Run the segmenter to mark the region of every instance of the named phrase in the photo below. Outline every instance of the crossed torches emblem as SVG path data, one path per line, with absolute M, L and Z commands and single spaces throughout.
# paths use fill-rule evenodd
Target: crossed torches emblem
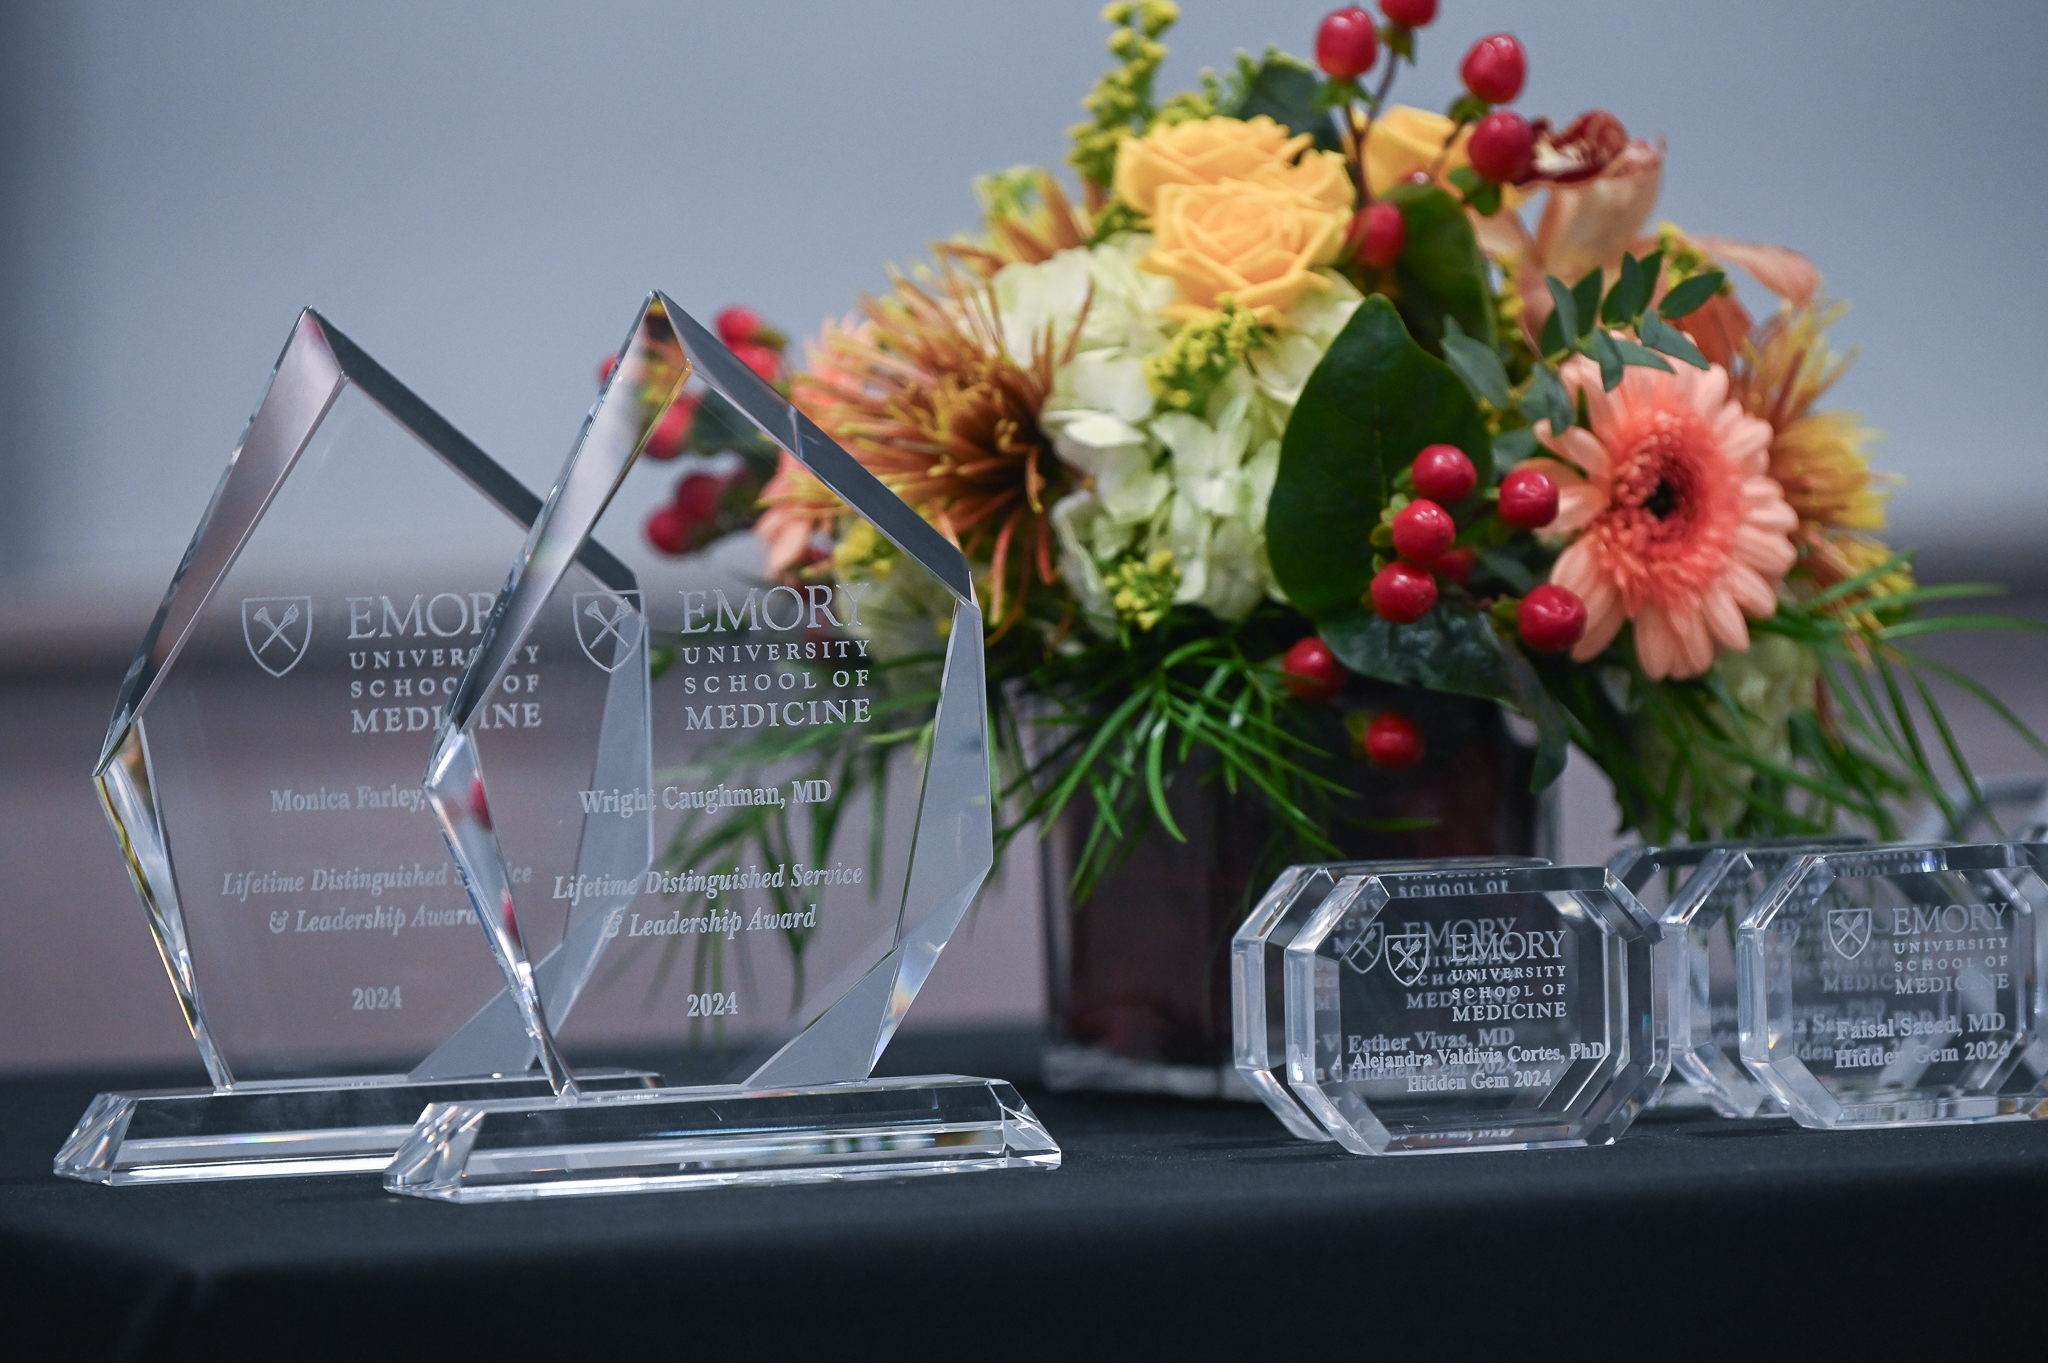
M 309 596 L 282 598 L 249 598 L 242 601 L 242 623 L 245 641 L 253 659 L 272 677 L 283 677 L 302 659 L 310 642 L 312 603 Z
M 642 623 L 638 593 L 591 592 L 574 594 L 572 603 L 578 640 L 588 658 L 606 672 L 613 672 L 634 654 L 641 637 Z M 611 641 L 609 662 L 602 654 L 607 640 Z

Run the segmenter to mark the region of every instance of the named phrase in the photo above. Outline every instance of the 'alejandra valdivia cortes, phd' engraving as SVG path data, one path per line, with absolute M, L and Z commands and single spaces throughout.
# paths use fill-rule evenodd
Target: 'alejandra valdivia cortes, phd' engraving
M 1650 960 L 1655 928 L 1627 891 L 1599 868 L 1536 867 L 1356 874 L 1342 879 L 1286 951 L 1289 1079 L 1296 1093 L 1339 1142 L 1364 1154 L 1602 1142 L 1613 1139 L 1634 1115 L 1633 1095 L 1660 1060 L 1654 1037 Z

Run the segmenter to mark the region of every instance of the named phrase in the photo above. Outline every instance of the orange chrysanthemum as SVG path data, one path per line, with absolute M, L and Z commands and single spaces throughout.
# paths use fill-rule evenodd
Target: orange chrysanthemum
M 1038 419 L 1064 352 L 1051 335 L 1038 337 L 1029 358 L 1019 362 L 1005 345 L 992 290 L 947 260 L 926 288 L 900 276 L 887 300 L 863 299 L 858 327 L 828 326 L 813 353 L 809 373 L 796 376 L 798 404 L 860 461 L 988 570 L 989 619 L 999 632 L 1015 622 L 1035 585 L 1056 580 L 1054 535 L 1045 512 L 1063 491 L 1068 477 Z
M 1552 569 L 1551 580 L 1581 596 L 1588 610 L 1587 631 L 1571 655 L 1582 662 L 1605 650 L 1625 623 L 1634 623 L 1636 656 L 1650 679 L 1692 677 L 1710 669 L 1718 648 L 1747 649 L 1749 640 L 1745 617 L 1764 619 L 1775 613 L 1777 583 L 1796 561 L 1791 535 L 1799 520 L 1768 471 L 1772 428 L 1730 399 L 1727 371 L 1679 365 L 1673 374 L 1632 366 L 1613 393 L 1603 392 L 1598 366 L 1582 356 L 1562 365 L 1561 376 L 1577 401 L 1582 394 L 1592 429 L 1574 427 L 1554 436 L 1543 422 L 1537 431 L 1554 455 L 1524 462 L 1550 475 L 1560 487 L 1560 513 L 1547 532 L 1576 536 Z

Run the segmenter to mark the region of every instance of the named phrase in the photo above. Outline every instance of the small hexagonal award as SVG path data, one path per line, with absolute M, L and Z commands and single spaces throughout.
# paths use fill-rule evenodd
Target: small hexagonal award
M 1802 1125 L 1828 1129 L 1958 1123 L 2048 1117 L 2048 1046 L 2041 1035 L 2048 951 L 2038 920 L 2048 901 L 2048 846 L 2036 843 L 1882 847 L 1808 854 L 1783 873 L 1740 925 L 1738 940 L 1741 1055 L 1746 1066 Z
M 57 1160 L 59 1174 L 114 1183 L 380 1169 L 422 1106 L 433 1098 L 547 1090 L 525 1076 L 533 1049 L 479 945 L 477 921 L 418 783 L 437 725 L 485 631 L 512 557 L 541 501 L 317 313 L 302 313 L 122 686 L 94 781 L 213 1088 L 190 1092 L 101 1095 Z M 573 644 L 549 640 L 528 651 L 484 712 L 511 764 L 530 772 L 591 765 L 601 748 L 629 780 L 634 753 L 604 747 L 620 726 L 600 702 L 644 706 L 644 673 L 593 671 Z M 505 814 L 537 856 L 576 847 L 584 829 L 509 802 Z M 624 565 L 593 543 L 572 570 L 588 591 L 630 597 L 636 585 Z M 558 954 L 544 977 L 560 1013 L 581 984 Z M 575 924 L 558 913 L 535 921 L 545 956 Z
M 1373 870 L 1382 872 L 1500 868 L 1551 864 L 1543 859 L 1503 857 L 1442 859 L 1432 861 L 1319 863 L 1285 868 L 1261 898 L 1232 938 L 1231 974 L 1235 1065 L 1247 1084 L 1262 1098 L 1290 1133 L 1307 1140 L 1331 1139 L 1288 1088 L 1285 1071 L 1284 952 L 1299 930 L 1344 875 Z
M 445 712 L 425 787 L 557 1098 L 430 1107 L 385 1176 L 392 1191 L 459 1202 L 1058 1165 L 1059 1150 L 1009 1084 L 952 1075 L 875 1082 L 868 1076 L 993 865 L 992 807 L 980 611 L 964 554 L 695 321 L 658 294 L 644 307 L 514 568 L 510 587 Z M 566 572 L 602 521 L 655 420 L 678 401 L 690 410 L 694 437 L 765 443 L 859 521 L 834 555 L 767 577 L 706 558 L 678 585 L 630 602 L 586 600 Z M 653 759 L 636 780 L 594 780 L 588 767 L 530 774 L 501 759 L 488 707 L 550 631 L 658 659 L 637 742 Z M 582 1092 L 561 1060 L 547 992 L 535 987 L 529 913 L 511 869 L 524 864 L 557 902 L 598 904 L 602 927 L 578 951 L 606 951 L 605 973 L 637 984 L 687 1086 L 626 1095 Z M 588 836 L 570 857 L 499 817 L 516 800 L 545 817 L 644 830 L 632 836 Z
M 1621 1135 L 1641 1107 L 1641 1095 L 1670 1062 L 1659 1043 L 1651 955 L 1659 927 L 1620 882 L 1599 866 L 1351 874 L 1340 879 L 1285 950 L 1288 1080 L 1305 1107 L 1345 1149 L 1364 1154 L 1399 1154 L 1604 1144 Z
M 1609 867 L 1659 919 L 1665 931 L 1663 944 L 1673 1077 L 1660 1092 L 1660 1098 L 1689 1090 L 1721 1117 L 1744 1118 L 1783 1112 L 1767 1089 L 1750 1076 L 1740 1061 L 1735 944 L 1736 927 L 1780 871 L 1806 852 L 1866 844 L 1862 837 L 1846 836 L 1719 844 L 1705 843 L 1630 848 L 1610 859 Z

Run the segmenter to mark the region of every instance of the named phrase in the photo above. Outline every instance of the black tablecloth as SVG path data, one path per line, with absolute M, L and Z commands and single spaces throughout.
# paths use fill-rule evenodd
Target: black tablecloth
M 1950 1358 L 1988 1344 L 2005 1356 L 2040 1357 L 2048 1256 L 2048 1123 L 1837 1134 L 1807 1133 L 1784 1121 L 1649 1118 L 1609 1149 L 1366 1159 L 1289 1138 L 1261 1107 L 1025 1092 L 1066 1152 L 1061 1170 L 460 1208 L 385 1195 L 371 1176 L 108 1190 L 51 1176 L 51 1155 L 105 1077 L 56 1077 L 0 1083 L 0 1331 L 8 1358 L 345 1359 L 384 1363 L 430 1356 L 747 1360 L 778 1357 L 1067 1358 L 1870 1356 Z M 889 1069 L 1029 1073 L 1019 1037 L 901 1042 Z

